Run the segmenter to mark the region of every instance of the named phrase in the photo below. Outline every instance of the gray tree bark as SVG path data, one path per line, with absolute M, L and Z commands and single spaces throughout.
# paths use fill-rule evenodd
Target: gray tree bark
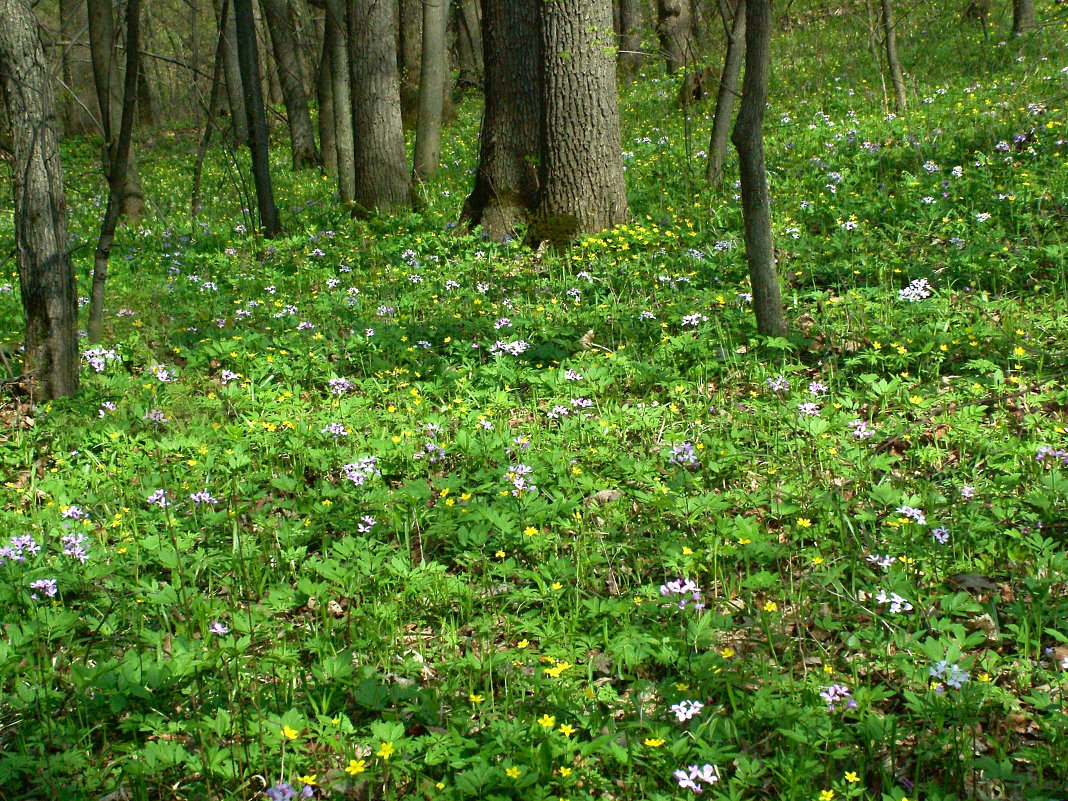
M 448 88 L 448 64 L 446 55 L 446 29 L 448 20 L 449 0 L 423 0 L 423 9 L 421 69 L 413 172 L 417 181 L 426 181 L 433 178 L 440 166 L 440 149 L 444 95 Z
M 355 167 L 351 81 L 348 52 L 346 22 L 347 14 L 343 0 L 327 0 L 327 9 L 324 47 L 329 49 L 335 131 L 334 139 L 337 156 L 338 194 L 343 203 L 352 204 L 355 197 Z
M 361 214 L 372 210 L 391 211 L 410 204 L 410 188 L 401 115 L 401 107 L 397 63 L 393 0 L 348 0 L 348 36 L 353 116 L 355 183 L 354 209 Z
M 247 145 L 249 141 L 248 119 L 244 101 L 244 88 L 242 83 L 237 50 L 237 34 L 233 10 L 226 11 L 228 4 L 223 4 L 223 0 L 216 0 L 216 12 L 223 25 L 224 37 L 224 59 L 223 64 L 226 90 L 230 112 L 233 142 L 238 145 Z
M 101 123 L 104 133 L 106 155 L 104 156 L 105 174 L 110 184 L 110 177 L 106 174 L 110 164 L 114 163 L 122 111 L 122 92 L 123 78 L 117 57 L 119 41 L 111 4 L 111 0 L 87 0 L 88 24 L 93 74 Z M 122 193 L 120 214 L 132 222 L 139 218 L 144 209 L 143 192 L 135 155 L 132 150 L 126 173 L 126 182 Z
M 669 74 L 693 62 L 693 27 L 692 10 L 690 0 L 657 0 L 658 34 L 665 59 L 666 69 Z
M 237 48 L 244 94 L 244 104 L 246 111 L 254 182 L 256 191 L 260 227 L 266 237 L 273 238 L 281 233 L 280 221 L 274 199 L 269 166 L 269 148 L 268 131 L 262 94 L 255 25 L 251 0 L 234 0 L 237 35 Z
M 733 13 L 723 68 L 718 88 L 706 169 L 706 179 L 708 183 L 716 186 L 720 184 L 730 136 L 731 120 L 738 96 L 739 80 L 745 52 L 746 10 L 746 0 L 737 0 Z
M 406 129 L 411 129 L 415 123 L 419 100 L 423 31 L 423 0 L 398 0 L 398 63 L 402 119 Z
M 337 152 L 336 148 L 330 49 L 326 36 L 328 26 L 324 24 L 324 33 L 319 70 L 316 84 L 318 105 L 318 120 L 320 149 L 324 168 L 327 174 L 333 177 L 337 177 Z
M 745 248 L 753 293 L 753 303 L 759 333 L 766 336 L 785 336 L 786 326 L 774 256 L 773 241 L 763 141 L 763 127 L 770 57 L 770 0 L 748 0 L 746 12 L 747 18 L 745 67 L 742 97 L 732 139 L 739 156 Z
M 641 0 L 619 0 L 619 48 L 618 59 L 620 75 L 629 81 L 642 65 L 643 57 L 641 52 L 642 42 L 642 30 L 644 25 L 643 12 L 643 5 Z
M 1013 34 L 1021 34 L 1034 29 L 1038 27 L 1035 9 L 1034 0 L 1013 0 Z
M 528 241 L 564 243 L 579 233 L 597 232 L 623 222 L 628 214 L 622 155 L 614 51 L 614 34 L 610 5 L 602 0 L 556 0 L 542 4 L 542 34 L 544 118 L 543 156 L 539 176 L 541 185 L 537 208 L 528 231 Z
M 287 0 L 260 0 L 268 26 L 288 121 L 293 165 L 295 169 L 321 165 L 310 115 L 308 101 L 304 86 L 292 10 Z
M 538 169 L 542 148 L 542 98 L 540 84 L 542 58 L 541 18 L 538 5 L 527 0 L 482 0 L 482 38 L 485 62 L 485 103 L 481 128 L 479 161 L 473 190 L 465 202 L 460 221 L 472 226 L 481 225 L 484 233 L 497 241 L 513 235 L 517 226 L 526 222 L 536 203 L 539 183 Z
M 57 135 L 54 95 L 35 14 L 23 0 L 0 0 L 0 89 L 6 114 L 12 130 L 14 215 L 17 262 L 25 326 L 23 370 L 32 377 L 36 393 L 44 400 L 75 394 L 79 376 L 77 290 L 68 250 L 67 211 Z
M 907 112 L 907 94 L 896 41 L 896 24 L 894 20 L 892 0 L 881 0 L 882 18 L 884 33 L 884 42 L 888 66 L 894 88 L 896 109 L 901 115 Z
M 458 66 L 459 71 L 458 82 L 460 86 L 481 87 L 483 82 L 484 68 L 484 57 L 481 30 L 481 15 L 478 0 L 459 0 L 454 6 L 455 23 L 456 27 Z

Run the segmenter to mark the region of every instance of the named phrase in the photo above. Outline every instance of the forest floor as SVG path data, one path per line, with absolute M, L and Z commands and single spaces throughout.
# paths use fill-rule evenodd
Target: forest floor
M 139 135 L 148 214 L 119 233 L 104 346 L 86 349 L 79 396 L 36 408 L 12 393 L 0 399 L 0 623 L 0 798 L 264 798 L 264 790 L 322 798 L 573 799 L 764 798 L 784 800 L 1062 798 L 1068 777 L 1068 389 L 1068 206 L 1065 28 L 1056 24 L 1033 38 L 984 42 L 978 29 L 914 17 L 900 41 L 906 66 L 917 58 L 908 116 L 889 115 L 865 36 L 848 18 L 823 17 L 780 35 L 767 134 L 773 217 L 791 337 L 765 340 L 754 333 L 733 171 L 721 190 L 702 186 L 708 106 L 676 107 L 677 81 L 649 73 L 623 92 L 624 148 L 633 220 L 553 255 L 454 229 L 475 161 L 479 108 L 466 101 L 420 212 L 353 223 L 334 200 L 332 179 L 290 171 L 282 138 L 273 156 L 286 236 L 270 243 L 253 236 L 245 155 L 218 150 L 208 164 L 201 217 L 187 217 L 195 131 Z M 65 158 L 82 294 L 103 202 L 94 143 L 70 142 Z M 0 337 L 13 349 L 21 335 L 17 285 L 11 260 L 0 266 Z

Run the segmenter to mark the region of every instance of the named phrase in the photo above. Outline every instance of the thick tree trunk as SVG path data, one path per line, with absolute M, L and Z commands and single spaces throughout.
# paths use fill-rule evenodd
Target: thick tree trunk
M 330 57 L 335 133 L 334 137 L 337 156 L 337 168 L 339 196 L 343 203 L 352 204 L 355 197 L 355 167 L 351 78 L 348 54 L 346 21 L 347 15 L 343 0 L 327 0 L 326 27 L 324 37 L 324 47 L 329 49 Z
M 453 4 L 457 41 L 458 70 L 459 68 L 458 85 L 468 87 L 481 87 L 483 83 L 484 61 L 479 3 L 475 0 L 459 0 Z
M 87 0 L 88 23 L 93 74 L 100 115 L 100 122 L 104 132 L 106 154 L 104 158 L 105 176 L 110 184 L 110 178 L 107 174 L 108 165 L 114 163 L 122 111 L 122 89 L 123 79 L 117 58 L 118 47 L 117 30 L 112 11 L 111 0 Z M 131 152 L 130 160 L 126 172 L 126 183 L 122 193 L 120 214 L 132 222 L 139 218 L 144 209 L 143 192 L 135 155 Z
M 745 247 L 758 330 L 763 336 L 785 336 L 786 328 L 779 284 L 775 264 L 763 141 L 763 120 L 765 112 L 770 55 L 770 0 L 748 0 L 746 12 L 747 18 L 745 68 L 742 97 L 732 140 L 739 154 Z
M 892 0 L 881 0 L 884 40 L 888 66 L 894 88 L 896 108 L 899 113 L 904 114 L 907 109 L 907 99 L 906 88 L 898 53 L 896 38 L 896 25 L 893 14 Z
M 293 13 L 287 0 L 260 0 L 269 29 L 289 126 L 292 158 L 294 169 L 317 166 L 321 163 L 316 146 L 315 137 L 310 115 L 307 96 L 305 92 L 296 37 Z
M 140 0 L 126 0 L 126 66 L 118 133 L 108 170 L 109 182 L 109 196 L 95 253 L 88 327 L 88 338 L 91 343 L 97 343 L 101 340 L 103 320 L 105 292 L 109 258 L 127 181 L 127 173 L 131 162 L 132 138 L 137 102 L 137 88 L 140 56 Z
M 658 34 L 665 59 L 668 74 L 693 62 L 693 37 L 692 10 L 690 0 L 657 0 Z
M 462 221 L 472 226 L 481 225 L 484 233 L 497 241 L 511 236 L 518 225 L 525 222 L 536 204 L 539 181 L 537 171 L 542 149 L 541 42 L 541 20 L 538 4 L 522 0 L 483 0 L 482 35 L 485 63 L 485 103 L 481 129 L 479 162 L 473 190 L 463 206 Z
M 627 203 L 622 158 L 611 11 L 609 4 L 601 0 L 557 0 L 541 4 L 543 21 L 542 34 L 544 112 L 544 137 L 538 206 L 527 235 L 531 242 L 563 243 L 579 233 L 592 233 L 611 227 L 627 219 Z
M 224 37 L 224 77 L 231 119 L 233 142 L 238 145 L 247 145 L 249 141 L 248 117 L 244 101 L 244 93 L 237 50 L 237 34 L 233 10 L 226 11 L 226 4 L 221 0 L 216 0 L 216 14 L 223 25 Z
M 362 214 L 374 209 L 388 211 L 409 205 L 410 191 L 402 123 L 392 0 L 348 0 L 348 35 L 353 117 L 355 180 L 355 209 Z
M 398 0 L 399 15 L 398 38 L 398 63 L 402 119 L 406 129 L 414 128 L 419 100 L 423 33 L 422 29 L 424 16 L 423 9 L 423 0 Z
M 721 180 L 730 135 L 731 121 L 738 94 L 739 81 L 745 50 L 746 14 L 746 0 L 737 0 L 733 14 L 723 68 L 718 88 L 706 169 L 706 179 L 710 184 L 718 186 Z
M 1037 21 L 1035 9 L 1034 0 L 1013 0 L 1013 34 L 1020 34 L 1037 28 Z
M 433 178 L 440 166 L 441 135 L 444 95 L 448 88 L 448 64 L 446 54 L 446 34 L 449 0 L 423 0 L 423 34 L 418 112 L 414 161 L 414 174 L 417 181 L 425 181 Z
M 618 33 L 619 51 L 618 58 L 619 70 L 622 77 L 629 81 L 640 68 L 643 58 L 641 51 L 642 43 L 642 30 L 644 25 L 643 14 L 643 5 L 641 0 L 619 0 L 619 24 Z
M 13 171 L 14 215 L 17 263 L 25 323 L 23 371 L 32 376 L 39 398 L 46 400 L 75 394 L 79 375 L 77 290 L 68 249 L 66 200 L 59 152 L 53 91 L 35 14 L 23 0 L 0 0 L 0 92 L 13 135 Z
M 200 210 L 200 189 L 204 162 L 213 132 L 215 118 L 220 112 L 223 90 L 223 68 L 225 44 L 223 26 L 219 25 L 211 86 L 205 126 L 197 151 L 191 195 L 191 218 L 194 222 Z M 223 0 L 224 9 L 228 8 L 230 0 Z
M 250 141 L 253 174 L 261 229 L 266 237 L 273 238 L 282 232 L 274 199 L 269 167 L 269 150 L 268 131 L 261 89 L 255 25 L 251 0 L 234 0 L 238 53 Z
M 337 153 L 335 139 L 335 125 L 333 99 L 333 89 L 331 68 L 330 45 L 327 40 L 328 22 L 324 27 L 324 34 L 317 83 L 319 142 L 323 165 L 327 175 L 337 177 Z

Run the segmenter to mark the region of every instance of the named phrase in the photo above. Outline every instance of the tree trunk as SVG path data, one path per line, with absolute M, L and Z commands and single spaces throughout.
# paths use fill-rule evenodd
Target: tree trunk
M 786 328 L 775 262 L 763 142 L 763 120 L 765 112 L 770 55 L 770 0 L 748 0 L 746 11 L 747 20 L 744 82 L 741 102 L 732 140 L 739 155 L 745 247 L 759 334 L 767 336 L 785 336 Z
M 658 34 L 665 59 L 668 74 L 693 62 L 693 46 L 692 11 L 690 0 L 657 0 Z
M 415 123 L 419 100 L 423 35 L 422 30 L 424 16 L 423 7 L 423 0 L 398 0 L 399 9 L 398 62 L 402 119 L 406 129 L 411 129 Z
M 138 78 L 138 120 L 141 125 L 150 127 L 156 125 L 159 119 L 159 110 L 160 102 L 159 93 L 153 81 L 146 62 L 142 62 Z
M 484 67 L 484 59 L 479 5 L 477 0 L 461 0 L 453 5 L 456 29 L 458 65 L 459 71 L 458 82 L 459 86 L 481 87 L 483 83 Z
M 324 46 L 329 48 L 331 56 L 330 60 L 335 133 L 334 137 L 337 156 L 337 168 L 339 196 L 343 203 L 352 204 L 355 197 L 355 172 L 352 99 L 346 25 L 346 14 L 344 0 L 327 0 L 326 27 L 324 37 Z
M 542 147 L 541 44 L 541 20 L 538 5 L 527 0 L 482 0 L 482 35 L 485 63 L 485 103 L 481 128 L 479 161 L 473 190 L 465 202 L 461 220 L 471 226 L 481 225 L 484 233 L 497 241 L 513 235 L 517 226 L 526 221 L 537 202 L 539 161 Z
M 261 88 L 255 25 L 251 0 L 234 0 L 237 35 L 237 47 L 250 141 L 249 142 L 261 229 L 266 237 L 273 238 L 282 232 L 274 199 L 269 167 L 269 149 L 268 132 Z
M 224 26 L 220 24 L 218 32 L 209 100 L 204 130 L 197 149 L 191 195 L 191 218 L 194 222 L 200 210 L 200 189 L 204 162 L 211 138 L 216 117 L 220 112 L 223 89 L 223 68 L 225 47 Z M 224 10 L 228 10 L 229 0 L 223 0 Z
M 445 40 L 448 17 L 449 0 L 423 0 L 423 34 L 418 112 L 414 161 L 414 174 L 417 181 L 426 181 L 433 178 L 440 166 L 440 148 L 444 95 L 448 87 L 446 48 Z
M 318 120 L 320 147 L 324 169 L 329 176 L 337 177 L 337 153 L 335 139 L 335 126 L 331 67 L 330 44 L 327 40 L 327 30 L 330 26 L 328 22 L 324 26 L 324 36 L 317 82 Z
M 881 0 L 885 45 L 888 67 L 894 88 L 897 113 L 904 114 L 907 109 L 907 98 L 906 89 L 896 43 L 896 26 L 893 15 L 892 0 Z
M 1013 0 L 1013 34 L 1021 34 L 1034 29 L 1038 27 L 1034 4 L 1034 0 Z
M 244 88 L 242 83 L 237 48 L 237 34 L 233 11 L 226 12 L 226 4 L 221 0 L 216 0 L 216 13 L 223 16 L 218 17 L 224 27 L 224 74 L 231 119 L 233 142 L 241 146 L 249 144 L 248 117 L 244 101 Z
M 0 92 L 12 132 L 14 216 L 17 263 L 25 323 L 23 370 L 32 377 L 39 397 L 44 400 L 72 395 L 77 391 L 79 375 L 77 289 L 68 249 L 66 202 L 57 134 L 53 90 L 35 13 L 21 0 L 0 0 Z
M 618 59 L 620 74 L 629 82 L 642 65 L 642 31 L 644 23 L 642 10 L 643 6 L 641 0 L 620 0 L 619 7 L 619 50 Z
M 581 233 L 590 233 L 609 228 L 627 219 L 627 210 L 613 45 L 614 37 L 610 7 L 604 0 L 555 0 L 542 4 L 542 34 L 544 113 L 544 137 L 538 206 L 528 233 L 528 241 L 562 243 Z
M 293 13 L 287 0 L 261 0 L 271 39 L 289 125 L 292 158 L 294 169 L 317 166 L 321 164 L 309 111 L 308 100 L 304 88 L 296 38 Z
M 373 209 L 388 211 L 407 206 L 411 200 L 402 123 L 392 0 L 348 0 L 348 35 L 353 117 L 355 180 L 355 209 L 363 214 Z
M 745 52 L 746 18 L 746 0 L 737 0 L 730 29 L 723 69 L 718 88 L 706 169 L 706 179 L 712 185 L 718 186 L 721 180 L 730 134 L 731 120 L 738 96 L 739 80 Z
M 89 342 L 96 344 L 101 340 L 103 320 L 105 292 L 109 258 L 127 181 L 127 173 L 131 162 L 132 138 L 137 102 L 137 89 L 140 55 L 140 0 L 126 0 L 126 66 L 119 124 L 115 146 L 108 169 L 109 183 L 109 195 L 94 258 L 88 333 Z
M 92 64 L 101 125 L 104 131 L 106 153 L 104 157 L 105 175 L 109 182 L 108 165 L 114 163 L 122 111 L 122 76 L 116 55 L 118 51 L 118 38 L 110 0 L 88 0 L 88 23 Z M 126 174 L 126 184 L 122 192 L 120 214 L 132 222 L 139 218 L 144 209 L 143 194 L 135 155 L 131 155 Z

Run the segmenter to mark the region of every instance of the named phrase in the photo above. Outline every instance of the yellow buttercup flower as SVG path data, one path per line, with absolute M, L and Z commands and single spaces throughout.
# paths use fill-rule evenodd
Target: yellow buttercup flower
M 520 775 L 522 771 L 519 767 L 512 766 L 506 769 L 506 773 L 509 777 L 513 779 L 517 779 Z
M 284 725 L 281 731 L 283 737 L 288 740 L 294 740 L 298 738 L 300 734 L 299 731 L 287 725 Z
M 392 742 L 383 742 L 376 754 L 376 755 L 381 757 L 383 760 L 387 760 L 394 754 L 395 750 Z
M 560 733 L 566 737 L 570 737 L 575 731 L 574 727 L 568 724 L 562 724 L 559 728 Z
M 644 745 L 651 748 L 657 748 L 665 744 L 665 740 L 661 738 L 648 738 L 643 741 Z
M 844 776 L 845 780 L 849 783 L 856 783 L 860 781 L 859 775 L 855 772 L 846 772 Z
M 552 728 L 555 724 L 555 717 L 545 714 L 536 722 L 541 726 L 547 728 Z
M 351 759 L 344 771 L 351 776 L 355 776 L 365 771 L 366 769 L 366 765 L 365 760 L 361 760 Z

